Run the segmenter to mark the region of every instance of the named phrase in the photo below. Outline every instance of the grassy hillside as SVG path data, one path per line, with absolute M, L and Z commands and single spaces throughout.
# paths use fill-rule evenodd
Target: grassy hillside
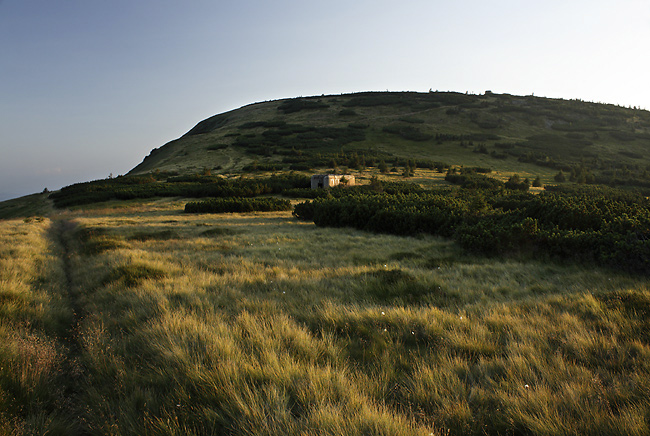
M 443 162 L 452 165 L 479 166 L 510 174 L 517 172 L 526 177 L 540 177 L 546 184 L 561 170 L 577 181 L 591 183 L 626 184 L 648 188 L 650 184 L 650 112 L 592 103 L 495 94 L 475 95 L 436 92 L 426 93 L 393 93 L 385 92 L 302 98 L 258 103 L 206 119 L 180 138 L 154 150 L 131 174 L 140 174 L 156 170 L 195 174 L 206 169 L 214 173 L 231 173 L 244 169 L 311 170 L 337 168 L 352 171 L 378 165 L 383 160 L 391 167 L 403 167 L 408 161 Z
M 54 212 L 52 203 L 48 198 L 48 193 L 42 193 L 40 194 L 33 194 L 28 196 L 0 202 L 0 219 L 5 219 L 23 217 L 44 216 Z
M 650 435 L 650 231 L 649 178 L 650 113 L 584 102 L 490 94 L 480 96 L 451 93 L 363 93 L 258 103 L 204 120 L 181 138 L 155 150 L 127 176 L 72 185 L 50 195 L 40 194 L 0 203 L 0 435 L 529 435 Z M 310 190 L 308 174 L 332 170 L 352 173 L 364 186 L 320 192 Z M 527 186 L 536 178 L 549 189 Z M 566 182 L 553 180 L 561 170 Z

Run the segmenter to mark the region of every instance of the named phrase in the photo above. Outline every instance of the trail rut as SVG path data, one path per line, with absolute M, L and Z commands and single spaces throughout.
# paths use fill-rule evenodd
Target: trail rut
M 60 219 L 53 222 L 50 229 L 51 243 L 56 247 L 61 259 L 64 275 L 64 293 L 63 297 L 67 299 L 68 305 L 72 311 L 72 316 L 66 330 L 61 339 L 65 346 L 67 351 L 66 359 L 62 366 L 67 382 L 65 389 L 66 402 L 65 407 L 75 425 L 75 435 L 85 435 L 90 433 L 84 427 L 83 407 L 79 399 L 83 391 L 85 373 L 81 359 L 83 348 L 80 338 L 80 330 L 83 319 L 86 314 L 82 300 L 76 287 L 74 281 L 73 266 L 72 259 L 74 255 L 73 240 L 77 224 L 70 220 Z

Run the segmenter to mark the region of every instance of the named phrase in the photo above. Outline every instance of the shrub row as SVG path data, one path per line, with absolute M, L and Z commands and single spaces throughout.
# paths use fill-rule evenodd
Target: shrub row
M 317 127 L 292 124 L 286 124 L 265 130 L 259 134 L 253 133 L 237 137 L 234 143 L 235 146 L 243 147 L 252 154 L 268 154 L 267 151 L 279 154 L 286 150 L 297 149 L 305 151 L 312 149 L 322 149 L 325 142 L 328 149 L 342 146 L 351 142 L 363 141 L 366 136 L 363 128 L 352 125 L 340 128 L 336 127 Z M 250 129 L 256 127 L 270 127 L 269 122 L 261 122 L 257 123 L 247 123 L 241 126 L 242 129 Z
M 278 106 L 278 110 L 286 114 L 294 113 L 299 112 L 303 110 L 308 110 L 321 109 L 329 107 L 328 105 L 318 100 L 307 98 L 294 98 L 296 99 L 285 100 Z
M 405 235 L 424 233 L 452 237 L 466 250 L 485 254 L 540 253 L 565 258 L 590 259 L 607 266 L 645 273 L 650 272 L 650 202 L 643 197 L 599 189 L 574 192 L 558 190 L 537 195 L 503 189 L 462 189 L 457 191 L 446 190 L 402 192 L 342 190 L 339 194 L 313 200 L 295 206 L 294 215 L 300 219 L 311 220 L 320 226 L 348 226 L 371 231 Z
M 343 105 L 347 107 L 362 107 L 385 106 L 406 106 L 419 108 L 423 109 L 440 107 L 442 105 L 468 104 L 474 101 L 474 97 L 463 94 L 451 92 L 431 92 L 424 94 L 409 92 L 363 92 L 352 95 L 350 99 Z
M 282 165 L 275 164 L 259 163 L 256 160 L 253 164 L 247 165 L 242 168 L 242 171 L 258 171 L 262 172 L 266 171 L 271 172 L 279 171 L 283 169 Z
M 502 188 L 506 185 L 499 180 L 479 174 L 471 172 L 467 172 L 459 174 L 448 172 L 444 179 L 452 184 L 459 185 L 464 188 L 479 189 L 497 189 Z
M 284 211 L 292 209 L 290 201 L 271 197 L 269 198 L 216 198 L 203 201 L 186 203 L 185 210 L 186 213 L 221 213 L 236 212 L 240 213 L 258 211 Z
M 188 197 L 192 198 L 213 197 L 254 197 L 259 195 L 279 193 L 286 189 L 297 188 L 305 188 L 311 186 L 309 177 L 296 174 L 285 174 L 266 178 L 244 179 L 226 179 L 219 177 L 195 175 L 169 178 L 165 182 L 156 180 L 153 176 L 143 177 L 122 177 L 77 184 L 66 187 L 50 195 L 56 207 L 61 208 L 112 200 L 123 200 L 159 197 Z

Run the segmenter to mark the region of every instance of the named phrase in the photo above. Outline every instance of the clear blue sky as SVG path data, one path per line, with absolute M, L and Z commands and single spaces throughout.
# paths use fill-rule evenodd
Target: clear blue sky
M 139 163 L 150 150 L 178 137 L 209 116 L 255 102 L 289 97 L 373 90 L 424 91 L 431 89 L 481 93 L 488 89 L 496 92 L 604 102 L 650 109 L 650 56 L 650 2 L 646 0 L 551 0 L 536 2 L 524 0 L 390 0 L 277 0 L 272 2 L 257 0 L 136 0 L 0 0 L 0 200 L 75 183 L 125 173 Z

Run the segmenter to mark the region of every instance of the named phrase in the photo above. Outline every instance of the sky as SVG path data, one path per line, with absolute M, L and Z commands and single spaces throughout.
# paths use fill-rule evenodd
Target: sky
M 646 0 L 399 0 L 186 0 L 0 0 L 0 201 L 66 185 L 124 174 L 141 162 L 151 150 L 183 135 L 202 119 L 255 102 L 293 97 L 366 91 L 451 91 L 477 93 L 492 92 L 601 102 L 650 109 L 650 55 L 650 2 Z

